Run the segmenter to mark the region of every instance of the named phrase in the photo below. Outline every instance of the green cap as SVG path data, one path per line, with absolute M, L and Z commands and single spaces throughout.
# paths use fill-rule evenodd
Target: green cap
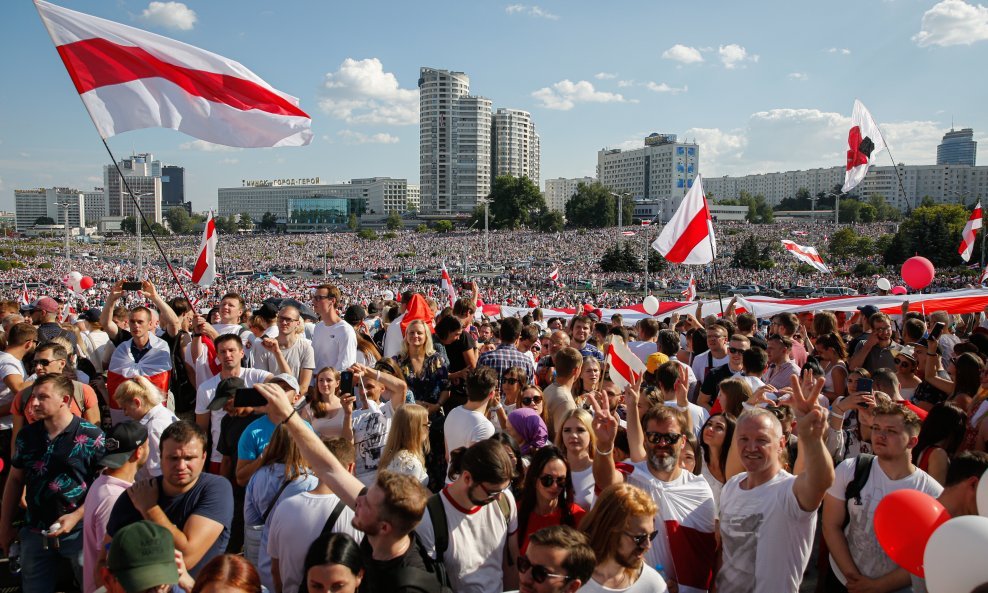
M 178 583 L 179 576 L 175 558 L 175 550 L 173 536 L 169 530 L 149 521 L 141 521 L 126 526 L 117 531 L 113 538 L 107 557 L 107 566 L 110 572 L 121 585 L 127 593 L 139 593 L 163 584 L 173 585 Z

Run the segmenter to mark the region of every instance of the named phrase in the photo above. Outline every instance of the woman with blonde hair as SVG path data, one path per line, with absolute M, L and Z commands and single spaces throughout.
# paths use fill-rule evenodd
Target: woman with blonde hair
M 596 445 L 595 435 L 592 428 L 592 415 L 581 407 L 567 411 L 563 418 L 560 431 L 556 438 L 555 443 L 558 449 L 564 453 L 568 464 L 571 469 L 574 494 L 573 502 L 586 510 L 590 509 L 594 501 L 595 482 L 592 474 L 593 452 Z
M 413 476 L 425 485 L 428 481 L 429 477 L 425 469 L 426 457 L 429 451 L 429 441 L 430 423 L 427 410 L 422 406 L 415 404 L 406 404 L 395 411 L 386 442 L 379 463 L 379 468 L 389 471 Z
M 244 507 L 244 523 L 245 527 L 244 556 L 259 569 L 263 585 L 270 591 L 275 590 L 271 574 L 271 558 L 267 551 L 268 529 L 268 520 L 280 502 L 294 495 L 314 489 L 318 484 L 318 480 L 314 475 L 285 427 L 277 426 L 271 440 L 261 457 L 261 466 L 250 479 L 246 489 Z
M 128 418 L 144 425 L 147 430 L 150 450 L 147 461 L 143 467 L 138 470 L 137 479 L 157 477 L 162 475 L 160 456 L 160 438 L 165 429 L 179 419 L 164 406 L 162 392 L 146 378 L 140 375 L 122 382 L 113 395 L 113 399 Z
M 601 362 L 593 356 L 584 356 L 581 368 L 580 374 L 573 386 L 572 391 L 576 402 L 578 406 L 583 404 L 587 393 L 594 393 L 601 388 L 601 379 L 603 372 Z
M 334 438 L 341 437 L 353 441 L 352 427 L 353 397 L 348 397 L 345 403 L 340 393 L 340 372 L 332 367 L 323 367 L 316 375 L 315 389 L 308 395 L 307 418 L 318 435 L 322 438 Z

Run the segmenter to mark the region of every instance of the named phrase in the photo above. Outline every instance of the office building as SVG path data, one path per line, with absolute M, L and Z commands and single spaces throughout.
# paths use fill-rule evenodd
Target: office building
M 148 222 L 162 223 L 162 167 L 160 161 L 155 160 L 150 153 L 134 154 L 118 163 L 126 181 L 125 186 L 115 166 L 104 166 L 104 196 L 106 207 L 106 217 L 137 217 L 137 211 L 126 185 L 128 185 L 139 202 L 144 215 Z
M 547 179 L 545 182 L 544 196 L 547 207 L 551 210 L 565 213 L 565 207 L 570 198 L 577 192 L 578 185 L 582 183 L 586 185 L 592 184 L 597 180 L 592 177 L 570 178 L 560 178 L 554 179 Z
M 493 116 L 492 137 L 492 169 L 494 177 L 509 175 L 516 177 L 527 177 L 538 186 L 540 182 L 540 140 L 529 112 L 513 109 L 499 108 Z
M 977 142 L 973 140 L 973 129 L 967 128 L 955 131 L 953 128 L 944 135 L 942 141 L 937 148 L 937 165 L 963 165 L 976 166 Z
M 407 184 L 407 194 L 408 206 L 407 211 L 412 212 L 419 212 L 421 207 L 421 195 L 420 186 L 417 184 Z
M 94 188 L 90 191 L 83 192 L 85 201 L 85 218 L 90 226 L 95 226 L 102 218 L 106 216 L 106 212 L 105 193 L 103 188 Z
M 35 226 L 39 218 L 47 218 L 53 220 L 53 225 L 63 229 L 67 218 L 67 222 L 70 229 L 84 229 L 86 224 L 85 194 L 76 189 L 54 187 L 25 190 L 14 190 L 16 227 L 17 232 L 26 232 Z
M 165 213 L 171 208 L 176 206 L 185 207 L 191 216 L 191 201 L 186 201 L 185 190 L 185 171 L 184 167 L 169 165 L 165 165 L 161 167 L 162 189 L 162 209 Z
M 657 213 L 663 221 L 667 220 L 678 207 L 683 197 L 692 185 L 699 170 L 699 147 L 696 143 L 678 142 L 675 135 L 654 133 L 646 137 L 642 148 L 629 150 L 613 149 L 603 149 L 598 152 L 597 177 L 603 185 L 613 192 L 628 196 L 638 201 L 657 201 L 659 205 Z

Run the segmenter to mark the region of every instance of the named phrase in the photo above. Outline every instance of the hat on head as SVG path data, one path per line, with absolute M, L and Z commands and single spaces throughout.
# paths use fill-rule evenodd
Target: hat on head
M 122 467 L 136 450 L 148 439 L 148 433 L 146 427 L 137 422 L 129 421 L 115 426 L 108 431 L 105 440 L 105 454 L 99 461 L 100 465 L 114 469 Z
M 895 358 L 900 357 L 906 358 L 916 363 L 915 352 L 915 347 L 908 345 L 906 345 L 893 352 Z
M 278 308 L 274 303 L 268 302 L 264 302 L 257 310 L 253 311 L 253 316 L 258 316 L 269 321 L 274 320 L 277 316 L 278 312 Z
M 47 313 L 58 313 L 60 308 L 58 303 L 53 298 L 45 296 L 37 299 L 25 308 L 25 311 L 35 312 L 33 311 L 43 311 Z
M 886 278 L 882 277 L 877 280 L 876 284 L 878 289 L 884 291 L 890 291 L 892 287 L 890 281 Z
M 169 530 L 152 522 L 144 520 L 127 525 L 117 531 L 112 540 L 107 557 L 107 568 L 127 593 L 139 593 L 160 585 L 173 585 L 178 583 L 179 575 L 175 560 L 175 549 L 173 536 Z
M 647 357 L 646 362 L 646 370 L 650 373 L 655 373 L 659 367 L 669 361 L 669 356 L 661 352 L 655 352 Z
M 91 323 L 99 322 L 101 316 L 102 310 L 99 308 L 91 308 L 82 312 L 77 318 Z
M 300 391 L 299 383 L 298 382 L 294 375 L 287 373 L 282 373 L 276 375 L 272 378 L 270 382 L 278 381 L 284 383 L 296 392 Z
M 343 316 L 344 320 L 351 325 L 355 325 L 361 322 L 367 315 L 365 310 L 361 305 L 354 304 L 347 308 Z
M 234 397 L 238 389 L 245 389 L 246 385 L 242 378 L 238 377 L 232 377 L 221 380 L 217 385 L 214 398 L 206 407 L 212 411 L 218 411 L 223 409 L 229 399 Z
M 857 308 L 866 319 L 868 319 L 875 314 L 881 312 L 876 306 L 872 305 L 864 305 Z

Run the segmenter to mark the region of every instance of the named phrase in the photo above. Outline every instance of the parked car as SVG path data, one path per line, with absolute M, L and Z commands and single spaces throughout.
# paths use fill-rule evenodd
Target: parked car
M 852 296 L 857 295 L 857 291 L 848 287 L 841 287 L 834 286 L 830 287 L 820 287 L 810 295 L 813 297 L 824 297 L 847 296 Z
M 781 298 L 784 296 L 782 292 L 776 289 L 770 288 L 766 286 L 762 285 L 757 285 L 759 290 L 759 296 L 765 296 L 775 298 Z
M 759 294 L 759 286 L 752 284 L 746 285 L 739 285 L 732 290 L 727 291 L 728 296 L 749 296 Z
M 789 288 L 784 291 L 784 295 L 788 297 L 799 298 L 805 298 L 810 296 L 818 289 L 813 286 L 795 286 Z

